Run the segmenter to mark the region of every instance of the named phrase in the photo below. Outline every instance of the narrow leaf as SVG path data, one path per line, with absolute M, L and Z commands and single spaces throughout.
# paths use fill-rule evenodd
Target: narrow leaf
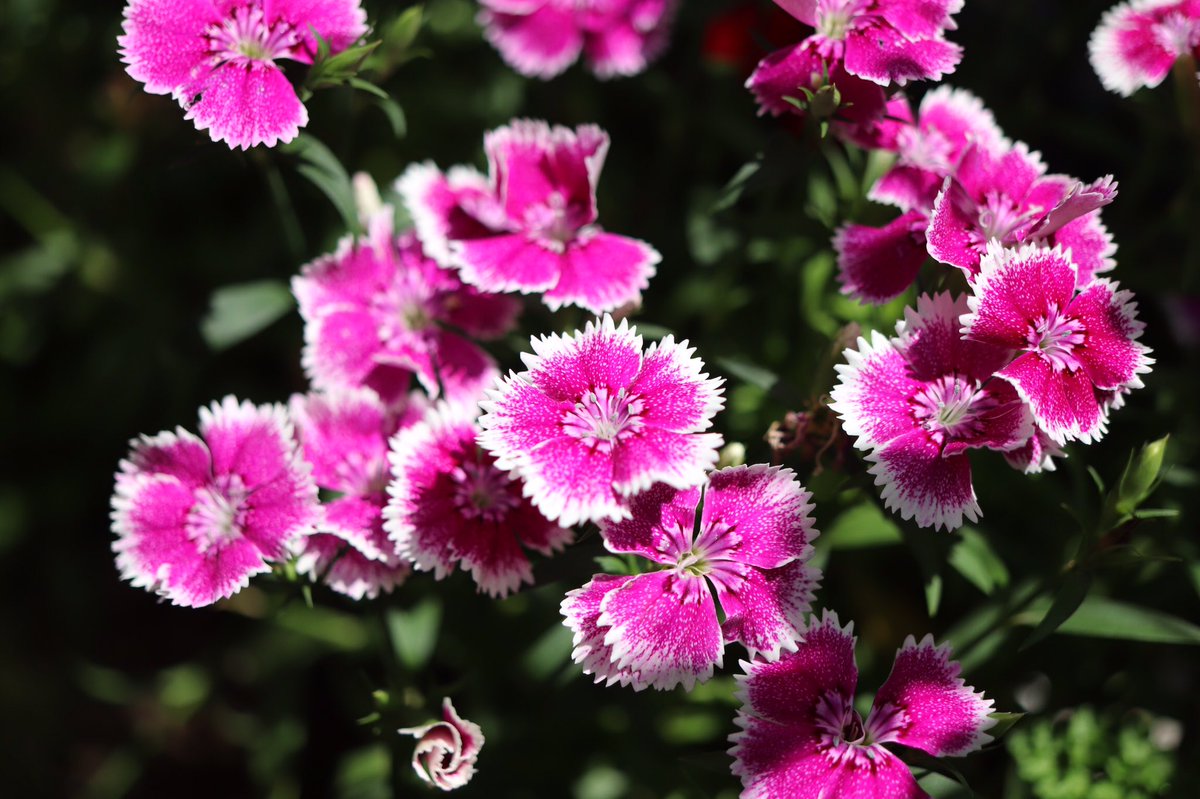
M 1170 644 L 1200 645 L 1200 627 L 1188 621 L 1160 611 L 1102 597 L 1090 597 L 1057 629 L 1060 634 Z
M 880 510 L 874 502 L 867 500 L 848 509 L 837 516 L 829 527 L 825 529 L 817 539 L 818 548 L 841 549 L 859 549 L 894 545 L 902 542 L 900 531 L 896 524 Z
M 964 577 L 986 595 L 991 595 L 996 588 L 1002 588 L 1008 584 L 1009 574 L 1002 560 L 994 551 L 985 537 L 972 527 L 964 526 L 959 531 L 961 539 L 950 552 L 949 563 Z
M 1060 628 L 1082 605 L 1091 587 L 1092 577 L 1090 573 L 1076 570 L 1067 574 L 1049 608 L 1037 623 L 1034 629 L 1021 645 L 1019 649 L 1024 650 L 1047 637 Z
M 280 281 L 265 280 L 226 286 L 215 291 L 210 300 L 210 309 L 201 323 L 201 333 L 207 344 L 214 350 L 226 349 L 258 333 L 288 313 L 294 306 L 294 300 L 288 287 Z
M 397 659 L 409 670 L 418 671 L 424 667 L 432 655 L 437 641 L 442 613 L 441 600 L 430 596 L 408 610 L 391 609 L 387 612 L 386 619 Z

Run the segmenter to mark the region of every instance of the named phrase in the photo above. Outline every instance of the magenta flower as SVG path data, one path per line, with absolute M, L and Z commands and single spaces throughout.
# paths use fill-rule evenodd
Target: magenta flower
M 442 259 L 442 266 L 458 267 L 463 281 L 487 292 L 543 293 L 543 301 L 552 309 L 574 304 L 598 313 L 639 302 L 661 256 L 645 242 L 604 232 L 597 224 L 595 191 L 610 139 L 597 126 L 585 125 L 574 130 L 529 120 L 518 120 L 485 136 L 490 174 L 486 191 L 477 173 L 461 169 L 444 176 L 428 163 L 409 168 L 398 184 L 427 252 Z
M 443 701 L 443 720 L 419 727 L 398 729 L 399 733 L 417 738 L 412 761 L 413 768 L 421 779 L 445 791 L 460 788 L 470 781 L 475 772 L 475 762 L 485 740 L 480 725 L 460 718 L 448 696 Z
M 286 559 L 297 539 L 310 533 L 320 516 L 316 489 L 282 406 L 242 404 L 231 396 L 200 411 L 200 437 L 182 429 L 132 440 L 129 458 L 121 461 L 112 502 L 112 529 L 118 538 L 113 545 L 121 577 L 170 599 L 173 604 L 194 607 L 208 605 L 239 592 L 253 575 L 269 571 L 272 563 Z
M 1187 55 L 1200 56 L 1200 0 L 1134 0 L 1109 8 L 1090 38 L 1089 49 L 1091 64 L 1106 89 L 1128 97 L 1139 88 L 1157 86 L 1171 71 L 1178 57 Z
M 957 529 L 965 517 L 975 522 L 980 512 L 973 487 L 968 449 L 984 448 L 1008 451 L 1024 445 L 1033 434 L 1032 421 L 1012 385 L 992 376 L 1012 357 L 1010 347 L 962 339 L 959 320 L 968 307 L 966 298 L 940 294 L 920 296 L 916 311 L 906 308 L 906 319 L 897 326 L 898 335 L 891 340 L 876 332 L 870 342 L 859 338 L 858 351 L 846 350 L 847 364 L 836 366 L 840 381 L 833 391 L 830 406 L 842 419 L 845 432 L 856 437 L 855 446 L 871 452 L 867 457 L 886 506 L 906 519 L 915 518 L 917 525 Z
M 680 490 L 703 484 L 706 470 L 716 462 L 721 435 L 704 432 L 723 403 L 720 378 L 709 378 L 690 347 L 668 336 L 643 351 L 642 340 L 625 320 L 618 327 L 607 314 L 573 336 L 549 336 L 530 340 L 535 354 L 522 355 L 527 371 L 504 378 L 481 405 L 486 412 L 481 418 L 480 445 L 495 456 L 498 468 L 512 471 L 524 480 L 526 496 L 549 518 L 568 527 L 586 521 L 628 518 L 628 499 L 660 481 Z
M 452 271 L 445 270 L 425 256 L 414 234 L 393 235 L 392 209 L 386 206 L 372 218 L 366 240 L 344 239 L 336 252 L 306 265 L 292 283 L 305 324 L 304 366 L 315 386 L 324 389 L 366 385 L 390 403 L 406 397 L 411 373 L 431 395 L 475 399 L 499 374 L 494 362 L 479 346 L 450 329 L 457 329 L 480 338 L 495 338 L 510 330 L 521 307 L 518 299 L 484 293 L 464 285 Z
M 125 9 L 124 34 L 117 39 L 129 75 L 144 84 L 147 93 L 169 94 L 180 103 L 198 130 L 208 130 L 213 141 L 224 141 L 233 149 L 291 141 L 308 121 L 307 111 L 277 61 L 287 59 L 312 64 L 318 49 L 314 31 L 329 43 L 331 54 L 344 50 L 366 33 L 366 17 L 357 0 L 130 0 Z
M 842 629 L 836 614 L 827 610 L 819 623 L 813 618 L 797 651 L 785 655 L 777 662 L 745 662 L 739 697 L 743 703 L 734 722 L 742 729 L 730 736 L 733 773 L 743 780 L 743 799 L 878 799 L 919 799 L 929 797 L 917 784 L 907 766 L 883 744 L 894 743 L 918 749 L 935 756 L 961 756 L 980 748 L 992 739 L 985 731 L 996 723 L 989 716 L 994 703 L 962 681 L 959 664 L 950 660 L 949 645 L 935 646 L 931 635 L 918 642 L 909 635 L 896 656 L 890 675 L 877 693 L 865 722 L 853 707 L 858 678 L 851 623 Z
M 996 374 L 1013 385 L 1030 409 L 1039 429 L 1058 445 L 1070 440 L 1093 441 L 1105 433 L 1109 404 L 1121 402 L 1123 391 L 1143 386 L 1139 375 L 1150 371 L 1149 350 L 1137 341 L 1144 327 L 1136 317 L 1136 305 L 1130 292 L 1117 290 L 1117 284 L 1100 278 L 1077 290 L 1076 266 L 1064 250 L 1030 247 L 1010 251 L 993 244 L 987 251 L 974 284 L 975 295 L 969 299 L 970 313 L 962 316 L 963 334 L 975 341 L 1020 351 L 1020 355 Z
M 609 551 L 640 555 L 664 568 L 634 576 L 597 575 L 587 585 L 568 593 L 562 604 L 565 625 L 574 633 L 573 659 L 598 681 L 668 690 L 681 683 L 690 691 L 697 680 L 705 682 L 722 663 L 725 644 L 736 641 L 769 659 L 777 659 L 782 650 L 795 650 L 821 573 L 806 563 L 818 534 L 810 517 L 811 498 L 788 469 L 757 465 L 727 468 L 713 473 L 704 489 L 677 490 L 661 483 L 632 499 L 630 520 L 601 523 L 601 531 Z M 725 622 L 718 620 L 718 603 Z
M 480 0 L 481 8 L 478 19 L 486 37 L 513 69 L 526 76 L 550 79 L 564 71 L 583 54 L 591 70 L 600 78 L 632 75 L 642 71 L 666 47 L 670 25 L 677 5 L 675 0 L 610 0 L 582 3 L 572 0 Z
M 423 571 L 433 570 L 437 580 L 445 578 L 457 565 L 470 573 L 479 590 L 499 599 L 533 582 L 532 567 L 523 547 L 550 556 L 570 542 L 572 533 L 544 518 L 522 494 L 522 484 L 497 468 L 491 456 L 479 448 L 472 406 L 441 404 L 420 423 L 399 432 L 392 440 L 390 457 L 393 481 L 388 488 L 390 499 L 385 511 L 385 527 L 400 556 Z
M 403 582 L 410 570 L 407 562 L 399 558 L 383 527 L 383 511 L 386 501 L 388 440 L 397 430 L 415 423 L 420 415 L 420 403 L 389 409 L 374 392 L 364 387 L 292 396 L 289 409 L 307 460 L 313 465 L 313 478 L 319 488 L 340 494 L 323 506 L 324 518 L 317 526 L 318 533 L 305 538 L 296 570 L 321 579 L 335 591 L 356 599 L 373 598 Z

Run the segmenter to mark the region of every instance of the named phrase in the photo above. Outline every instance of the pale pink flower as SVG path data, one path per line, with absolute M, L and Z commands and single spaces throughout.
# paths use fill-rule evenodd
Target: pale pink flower
M 112 503 L 112 528 L 118 539 L 112 544 L 122 578 L 160 594 L 178 606 L 205 606 L 244 589 L 252 576 L 271 570 L 271 564 L 286 559 L 299 538 L 310 533 L 320 517 L 317 490 L 282 406 L 241 403 L 231 396 L 200 411 L 199 437 L 181 428 L 132 440 L 129 458 L 121 462 Z
M 548 517 L 568 527 L 584 521 L 628 518 L 628 499 L 660 481 L 680 490 L 704 483 L 706 470 L 716 462 L 721 435 L 704 432 L 723 403 L 720 378 L 709 378 L 690 347 L 668 336 L 644 350 L 641 338 L 625 320 L 619 326 L 607 315 L 571 336 L 552 335 L 530 340 L 534 353 L 522 355 L 527 371 L 508 374 L 482 404 L 480 444 L 495 456 L 498 468 L 511 470 L 524 480 L 526 496 Z
M 744 662 L 739 695 L 742 705 L 734 722 L 742 729 L 730 736 L 733 773 L 743 780 L 743 799 L 920 799 L 927 797 L 903 762 L 883 744 L 893 743 L 918 749 L 936 757 L 965 755 L 989 743 L 993 702 L 963 683 L 960 665 L 950 659 L 949 645 L 935 646 L 931 635 L 918 642 L 909 635 L 896 655 L 890 675 L 878 691 L 865 722 L 854 708 L 858 677 L 851 623 L 842 629 L 836 614 L 827 610 L 819 622 L 813 617 L 798 649 L 775 662 Z
M 1150 371 L 1149 350 L 1137 341 L 1145 327 L 1138 319 L 1132 294 L 1103 278 L 1077 287 L 1077 267 L 1064 250 L 1025 246 L 1013 251 L 992 244 L 984 257 L 969 300 L 970 313 L 962 316 L 963 333 L 972 340 L 1021 352 L 996 375 L 1011 383 L 1029 407 L 1040 430 L 1058 445 L 1070 440 L 1094 441 L 1104 435 L 1109 407 L 1122 401 L 1124 391 L 1143 386 L 1139 375 Z
M 522 495 L 522 483 L 497 468 L 491 455 L 479 448 L 473 406 L 439 404 L 421 422 L 399 432 L 392 440 L 390 457 L 393 481 L 388 488 L 390 499 L 384 512 L 385 527 L 400 556 L 422 571 L 433 571 L 437 579 L 443 579 L 458 566 L 470 573 L 479 590 L 499 599 L 533 582 L 532 566 L 524 548 L 549 556 L 562 549 L 572 538 L 571 533 L 548 520 Z
M 642 71 L 666 46 L 670 27 L 677 5 L 676 0 L 591 0 L 582 3 L 577 0 L 480 0 L 481 10 L 477 17 L 486 37 L 513 69 L 526 76 L 549 79 L 561 73 L 583 55 L 590 69 L 600 78 L 632 75 Z
M 130 0 L 125 9 L 124 34 L 117 39 L 129 75 L 145 84 L 146 92 L 170 95 L 179 102 L 198 130 L 208 130 L 212 139 L 245 149 L 262 143 L 269 147 L 292 140 L 308 120 L 308 113 L 277 61 L 284 59 L 311 64 L 318 53 L 317 33 L 329 43 L 331 54 L 343 51 L 366 33 L 366 16 L 357 0 Z
M 455 273 L 441 268 L 426 256 L 413 233 L 393 234 L 392 209 L 386 206 L 373 217 L 365 240 L 344 239 L 336 252 L 306 265 L 292 283 L 305 324 L 304 366 L 315 386 L 322 389 L 366 385 L 390 403 L 406 397 L 410 376 L 414 374 L 429 394 L 474 400 L 499 374 L 494 361 L 476 344 L 459 334 L 456 329 L 481 339 L 498 337 L 511 330 L 521 306 L 517 298 L 484 293 L 463 284 Z
M 454 790 L 467 784 L 475 773 L 477 757 L 485 741 L 481 726 L 463 719 L 457 713 L 449 697 L 443 699 L 442 720 L 418 727 L 398 729 L 399 733 L 417 738 L 412 761 L 413 768 L 421 779 L 445 791 Z
M 712 474 L 705 488 L 678 490 L 661 483 L 632 499 L 630 520 L 601 523 L 601 531 L 608 551 L 640 555 L 663 568 L 634 576 L 597 575 L 587 585 L 568 593 L 561 606 L 565 624 L 574 634 L 573 659 L 598 681 L 669 690 L 682 683 L 688 690 L 711 677 L 715 666 L 720 668 L 726 643 L 741 642 L 750 653 L 777 660 L 781 651 L 796 649 L 820 574 L 807 564 L 817 532 L 810 517 L 811 498 L 788 469 L 756 465 L 725 468 Z
M 445 176 L 430 163 L 411 166 L 397 184 L 427 252 L 445 266 L 459 268 L 463 281 L 487 292 L 541 293 L 543 301 L 553 310 L 572 304 L 599 313 L 639 302 L 661 256 L 645 242 L 604 232 L 597 224 L 596 187 L 609 145 L 608 135 L 595 125 L 585 125 L 573 130 L 530 120 L 517 120 L 486 135 L 485 146 L 490 166 L 487 182 L 475 171 L 458 167 Z
M 847 363 L 836 367 L 840 381 L 833 391 L 830 406 L 842 419 L 845 432 L 856 437 L 855 447 L 871 451 L 867 457 L 886 506 L 920 525 L 957 529 L 965 518 L 976 521 L 980 512 L 971 480 L 969 449 L 984 448 L 1006 451 L 1023 446 L 1033 434 L 1033 422 L 1012 385 L 992 375 L 1011 358 L 1011 347 L 965 340 L 960 333 L 960 317 L 968 310 L 967 298 L 940 294 L 919 297 L 916 311 L 906 308 L 906 319 L 897 326 L 898 335 L 891 340 L 876 332 L 870 342 L 860 338 L 857 350 L 846 350 Z
M 372 598 L 401 584 L 409 572 L 409 564 L 398 556 L 382 525 L 389 475 L 387 458 L 389 437 L 420 419 L 421 403 L 417 398 L 409 405 L 387 407 L 372 390 L 362 387 L 293 396 L 288 407 L 307 460 L 313 465 L 313 478 L 319 488 L 339 494 L 323 506 L 324 514 L 315 534 L 305 538 L 297 564 L 298 572 L 320 578 L 334 590 L 355 599 Z
M 1088 42 L 1091 63 L 1105 88 L 1127 97 L 1141 87 L 1154 87 L 1161 83 L 1171 71 L 1178 57 L 1187 55 L 1200 56 L 1200 0 L 1134 0 L 1116 5 L 1107 11 Z

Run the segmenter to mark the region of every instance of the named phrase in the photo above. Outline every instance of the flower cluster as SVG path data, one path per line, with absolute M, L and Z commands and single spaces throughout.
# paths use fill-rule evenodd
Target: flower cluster
M 1130 0 L 1108 10 L 1088 41 L 1091 64 L 1106 89 L 1127 97 L 1140 88 L 1158 86 L 1171 71 L 1178 59 L 1185 56 L 1194 60 L 1200 53 L 1200 3 L 1195 0 Z

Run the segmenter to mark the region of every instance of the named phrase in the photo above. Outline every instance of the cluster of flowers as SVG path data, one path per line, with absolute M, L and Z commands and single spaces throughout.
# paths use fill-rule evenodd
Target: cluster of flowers
M 1089 45 L 1091 63 L 1106 89 L 1127 97 L 1140 88 L 1157 86 L 1165 79 L 1180 58 L 1189 59 L 1190 70 L 1195 70 L 1195 60 L 1200 54 L 1200 3 L 1196 0 L 1130 0 L 1108 10 L 1093 33 Z

